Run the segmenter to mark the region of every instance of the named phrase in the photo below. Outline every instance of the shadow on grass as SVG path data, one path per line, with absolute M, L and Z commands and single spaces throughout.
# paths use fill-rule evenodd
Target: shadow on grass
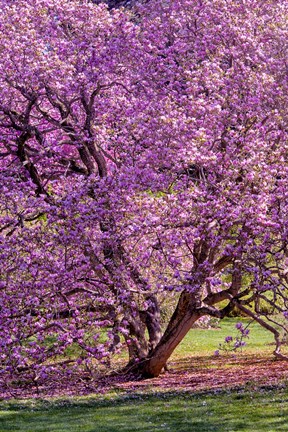
M 0 431 L 47 432 L 77 432 L 129 432 L 138 431 L 142 432 L 163 431 L 197 432 L 202 431 L 256 431 L 262 432 L 287 431 L 288 413 L 288 390 L 281 388 L 263 387 L 256 391 L 240 389 L 231 391 L 221 391 L 196 393 L 182 392 L 160 392 L 152 394 L 134 393 L 115 396 L 111 399 L 86 398 L 48 401 L 4 402 L 0 406 Z

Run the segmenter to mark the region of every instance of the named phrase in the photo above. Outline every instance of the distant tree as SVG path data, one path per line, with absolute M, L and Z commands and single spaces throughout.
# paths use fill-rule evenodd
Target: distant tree
M 158 376 L 173 351 L 195 322 L 203 316 L 223 318 L 235 308 L 252 318 L 274 334 L 276 343 L 275 356 L 286 358 L 280 353 L 282 333 L 287 331 L 287 196 L 288 153 L 287 134 L 287 1 L 218 1 L 188 0 L 149 1 L 143 8 L 140 4 L 136 16 L 132 10 L 117 9 L 110 12 L 107 7 L 82 0 L 19 0 L 15 3 L 3 0 L 1 4 L 0 131 L 0 219 L 1 271 L 0 326 L 2 338 L 0 349 L 1 372 L 14 374 L 31 369 L 41 378 L 73 344 L 79 354 L 77 364 L 106 359 L 126 346 L 129 353 L 127 369 L 145 377 Z M 161 303 L 168 300 L 175 306 L 162 335 L 161 329 Z

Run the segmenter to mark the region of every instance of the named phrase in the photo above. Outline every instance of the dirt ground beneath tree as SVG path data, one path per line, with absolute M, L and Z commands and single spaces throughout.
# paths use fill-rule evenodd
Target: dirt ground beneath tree
M 170 364 L 169 372 L 161 375 L 157 378 L 150 379 L 136 382 L 130 381 L 116 384 L 117 387 L 128 390 L 147 390 L 152 388 L 156 391 L 167 390 L 184 390 L 194 392 L 205 390 L 210 390 L 240 387 L 249 385 L 256 388 L 262 386 L 274 386 L 282 382 L 288 381 L 288 366 L 287 361 L 274 360 L 273 358 L 258 357 L 255 355 L 243 358 L 236 356 L 210 358 L 204 357 L 197 357 L 187 358 Z
M 57 372 L 43 383 L 34 383 L 27 381 L 15 383 L 0 382 L 0 398 L 31 398 L 66 397 L 94 394 L 104 394 L 110 391 L 123 391 L 128 393 L 137 392 L 186 391 L 194 392 L 225 389 L 231 389 L 246 386 L 253 390 L 263 386 L 274 386 L 287 383 L 288 377 L 288 366 L 287 361 L 274 360 L 271 356 L 267 357 L 254 355 L 236 356 L 229 356 L 215 357 L 188 357 L 184 359 L 178 359 L 174 362 L 169 362 L 169 371 L 162 374 L 157 378 L 138 381 L 128 376 L 114 374 L 113 376 L 96 376 L 92 378 L 87 374 L 75 374 L 68 377 Z M 57 380 L 57 386 L 54 385 Z

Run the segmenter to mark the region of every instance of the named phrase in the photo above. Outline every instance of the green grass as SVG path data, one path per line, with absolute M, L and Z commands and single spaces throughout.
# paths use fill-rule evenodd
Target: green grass
M 63 400 L 45 402 L 41 401 L 24 403 L 6 402 L 2 407 L 0 413 L 0 431 L 43 432 L 105 432 L 128 432 L 139 431 L 143 432 L 162 431 L 188 432 L 213 431 L 245 431 L 262 432 L 287 431 L 288 411 L 288 390 L 281 388 L 259 389 L 256 393 L 242 390 L 226 392 L 189 394 L 190 393 L 168 393 L 121 395 L 99 400 L 91 398 L 81 398 L 73 401 Z
M 186 337 L 175 350 L 171 358 L 174 361 L 182 357 L 193 356 L 212 356 L 222 342 L 223 345 L 225 337 L 230 335 L 234 337 L 238 334 L 234 324 L 241 321 L 246 326 L 250 321 L 244 318 L 227 318 L 220 322 L 220 328 L 214 328 L 209 330 L 196 328 L 190 330 Z M 249 338 L 244 339 L 247 345 L 242 349 L 243 353 L 268 354 L 273 352 L 273 343 L 274 339 L 272 334 L 256 323 L 252 323 L 249 327 L 250 331 Z
M 188 432 L 213 431 L 232 431 L 271 432 L 288 430 L 288 390 L 282 385 L 266 388 L 254 382 L 240 388 L 193 393 L 185 392 L 185 373 L 181 388 L 165 391 L 160 387 L 149 386 L 141 392 L 119 390 L 103 395 L 42 400 L 0 401 L 0 432 L 50 432 L 107 432 L 130 432 L 139 431 L 143 432 L 162 431 Z M 214 352 L 227 335 L 235 336 L 237 332 L 235 325 L 240 319 L 226 319 L 221 322 L 221 328 L 208 330 L 192 329 L 175 351 L 171 359 L 172 368 L 182 370 L 194 360 L 198 365 L 198 357 L 201 357 L 201 368 L 209 367 Z M 237 353 L 238 358 L 252 354 L 266 357 L 273 351 L 273 336 L 255 323 L 249 327 L 251 331 L 247 344 L 242 353 Z M 230 362 L 225 363 L 225 353 L 222 361 L 229 370 Z M 249 321 L 241 319 L 245 324 Z

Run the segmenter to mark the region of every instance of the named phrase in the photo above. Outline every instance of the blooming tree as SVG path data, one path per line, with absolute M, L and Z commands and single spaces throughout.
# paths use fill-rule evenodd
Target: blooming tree
M 17 374 L 31 369 L 40 378 L 73 347 L 76 364 L 104 360 L 126 345 L 129 355 L 128 368 L 145 377 L 159 374 L 175 348 L 198 319 L 204 316 L 223 318 L 235 308 L 254 319 L 275 335 L 277 357 L 285 357 L 280 351 L 287 307 L 287 23 L 288 1 L 223 1 L 185 0 L 151 1 L 134 11 L 115 10 L 83 0 L 3 0 L 1 4 L 0 139 L 1 190 L 0 201 L 1 276 L 0 323 L 2 338 L 0 352 L 1 373 Z M 168 300 L 174 308 L 162 335 L 161 328 L 161 307 Z

